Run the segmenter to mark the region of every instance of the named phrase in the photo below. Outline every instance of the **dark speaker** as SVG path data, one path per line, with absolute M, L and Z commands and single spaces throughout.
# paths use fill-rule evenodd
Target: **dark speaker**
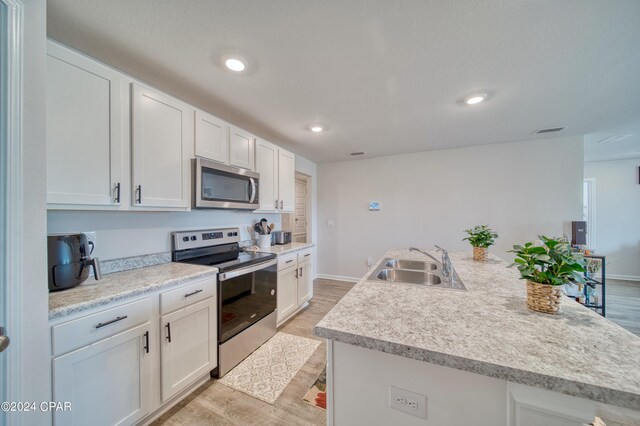
M 586 221 L 572 221 L 572 244 L 577 245 L 586 245 L 587 243 L 586 235 L 587 231 L 587 225 Z

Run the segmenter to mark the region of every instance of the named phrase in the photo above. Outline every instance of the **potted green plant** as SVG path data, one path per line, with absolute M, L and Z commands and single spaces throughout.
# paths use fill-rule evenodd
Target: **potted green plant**
M 473 248 L 473 260 L 478 261 L 483 261 L 487 260 L 488 254 L 488 248 L 494 244 L 495 244 L 495 239 L 498 238 L 498 234 L 491 230 L 488 225 L 478 225 L 473 228 L 464 230 L 469 235 L 463 240 L 468 240 Z
M 520 272 L 521 278 L 527 281 L 527 306 L 534 311 L 553 314 L 562 314 L 561 302 L 564 297 L 563 285 L 570 282 L 585 284 L 584 271 L 584 260 L 581 253 L 573 253 L 568 242 L 543 236 L 538 237 L 543 242 L 540 246 L 529 242 L 523 245 L 514 245 L 510 252 L 515 253 L 516 257 L 510 267 L 516 266 Z

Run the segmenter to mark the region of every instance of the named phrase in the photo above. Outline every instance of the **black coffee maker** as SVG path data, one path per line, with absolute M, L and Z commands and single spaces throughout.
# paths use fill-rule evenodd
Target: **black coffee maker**
M 99 259 L 90 257 L 94 247 L 93 242 L 88 241 L 86 234 L 80 233 L 76 234 L 48 235 L 48 267 L 49 269 L 48 280 L 49 291 L 56 291 L 66 289 L 77 286 L 86 280 L 89 276 L 89 268 L 93 267 L 94 277 L 96 280 L 100 280 L 100 272 Z

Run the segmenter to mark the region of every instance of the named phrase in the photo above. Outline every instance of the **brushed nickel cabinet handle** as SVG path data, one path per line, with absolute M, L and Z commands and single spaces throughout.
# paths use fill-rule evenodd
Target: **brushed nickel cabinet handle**
M 185 298 L 187 298 L 197 294 L 203 291 L 202 289 L 199 289 L 195 291 L 184 295 Z
M 145 344 L 143 348 L 146 352 L 147 353 L 149 353 L 149 331 L 146 331 L 144 334 L 145 340 Z
M 103 323 L 99 323 L 94 327 L 97 329 L 110 325 L 128 318 L 128 316 L 124 315 L 126 316 L 119 316 L 116 318 L 110 321 Z
M 121 186 L 120 182 L 117 182 L 115 186 L 116 195 L 115 196 L 114 202 L 116 203 L 120 203 L 121 201 Z
M 138 185 L 136 189 L 136 195 L 137 193 L 136 199 L 136 203 L 141 204 L 142 194 L 142 190 L 141 185 Z

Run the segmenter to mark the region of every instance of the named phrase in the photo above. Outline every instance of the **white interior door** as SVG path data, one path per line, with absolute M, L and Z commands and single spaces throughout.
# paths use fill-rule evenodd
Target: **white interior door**
M 306 179 L 300 179 L 296 178 L 295 189 L 295 202 L 294 223 L 294 227 L 293 231 L 294 235 L 294 242 L 307 243 L 307 226 L 308 222 L 307 217 L 307 183 Z

